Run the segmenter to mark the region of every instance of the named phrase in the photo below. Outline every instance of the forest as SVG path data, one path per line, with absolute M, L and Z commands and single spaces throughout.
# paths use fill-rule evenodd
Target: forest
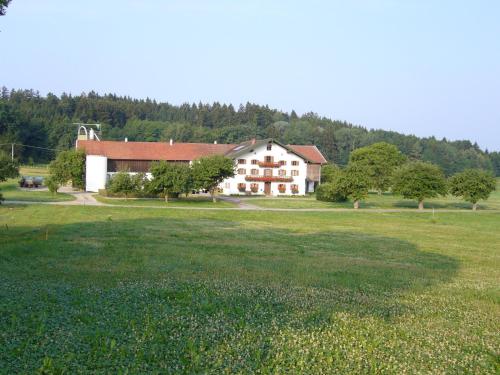
M 139 99 L 111 94 L 101 95 L 93 91 L 76 95 L 63 93 L 59 96 L 49 93 L 44 97 L 34 90 L 10 90 L 3 86 L 0 98 L 0 149 L 10 153 L 12 143 L 16 144 L 14 154 L 22 163 L 44 163 L 54 159 L 59 150 L 65 150 L 74 146 L 77 130 L 74 122 L 89 122 L 102 124 L 102 138 L 106 140 L 122 140 L 126 137 L 131 141 L 167 141 L 171 139 L 177 142 L 205 142 L 236 143 L 250 139 L 271 137 L 288 144 L 315 144 L 330 162 L 342 166 L 346 165 L 351 151 L 381 141 L 393 144 L 410 159 L 427 161 L 439 165 L 448 176 L 467 168 L 479 168 L 491 171 L 500 177 L 500 153 L 484 150 L 467 140 L 453 141 L 431 137 L 423 138 L 391 131 L 369 129 L 343 121 L 329 119 L 310 112 L 299 116 L 294 110 L 289 113 L 252 103 L 241 104 L 237 109 L 232 104 L 206 103 L 176 105 L 158 102 L 149 98 Z

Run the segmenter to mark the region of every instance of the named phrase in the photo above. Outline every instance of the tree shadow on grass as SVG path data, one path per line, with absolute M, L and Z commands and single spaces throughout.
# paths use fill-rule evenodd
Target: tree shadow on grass
M 363 318 L 390 320 L 413 308 L 400 304 L 399 296 L 420 291 L 451 279 L 458 269 L 458 262 L 450 257 L 421 251 L 412 243 L 398 239 L 355 232 L 325 232 L 304 233 L 267 226 L 249 228 L 237 222 L 211 219 L 180 220 L 160 217 L 135 220 L 114 220 L 110 217 L 107 221 L 43 227 L 18 227 L 0 232 L 0 238 L 5 245 L 1 251 L 0 329 L 7 334 L 0 337 L 0 363 L 7 363 L 5 371 L 23 367 L 28 372 L 41 366 L 44 358 L 54 359 L 47 366 L 68 371 L 114 371 L 120 368 L 143 372 L 159 369 L 165 372 L 200 371 L 210 368 L 221 369 L 230 362 L 233 370 L 252 371 L 265 362 L 269 351 L 269 338 L 287 327 L 301 328 L 316 327 L 327 323 L 334 313 L 344 313 Z

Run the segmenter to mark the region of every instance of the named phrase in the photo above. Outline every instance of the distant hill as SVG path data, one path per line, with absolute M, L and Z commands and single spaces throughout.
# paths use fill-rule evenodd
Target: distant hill
M 126 137 L 131 141 L 165 141 L 171 138 L 179 142 L 217 142 L 237 143 L 253 137 L 260 138 L 273 137 L 285 143 L 298 144 L 316 144 L 330 162 L 345 166 L 352 150 L 375 142 L 384 141 L 394 144 L 410 158 L 425 160 L 438 164 L 449 175 L 470 167 L 488 169 L 500 177 L 500 156 L 498 152 L 489 153 L 467 140 L 457 141 L 438 140 L 433 137 L 424 138 L 383 130 L 371 130 L 343 121 L 333 120 L 310 113 L 299 116 L 293 111 L 289 113 L 250 103 L 237 107 L 216 102 L 209 104 L 185 104 L 178 106 L 149 99 L 137 99 L 110 94 L 102 95 L 92 92 L 75 96 L 63 94 L 59 97 L 50 93 L 44 97 L 34 90 L 9 90 L 4 87 L 1 92 L 0 103 L 0 144 L 15 143 L 53 149 L 67 149 L 74 145 L 76 130 L 72 122 L 100 122 L 103 126 L 103 139 L 120 140 Z M 23 161 L 45 162 L 54 157 L 54 151 L 16 146 L 15 154 Z M 4 145 L 2 149 L 8 150 Z

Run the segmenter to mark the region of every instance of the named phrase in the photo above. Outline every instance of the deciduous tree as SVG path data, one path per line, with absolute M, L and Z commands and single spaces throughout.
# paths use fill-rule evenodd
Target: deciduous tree
M 14 161 L 12 161 L 10 157 L 6 154 L 0 151 L 0 182 L 6 181 L 9 178 L 14 178 L 18 176 L 19 172 L 18 164 Z M 0 204 L 3 199 L 1 192 L 0 194 Z
M 55 160 L 52 161 L 49 166 L 49 171 L 50 175 L 59 185 L 63 185 L 70 181 L 71 181 L 73 188 L 84 189 L 85 187 L 85 153 L 80 150 L 69 150 L 60 152 Z
M 418 201 L 420 210 L 424 208 L 424 199 L 436 197 L 439 195 L 446 195 L 447 191 L 446 181 L 442 170 L 437 166 L 430 163 L 417 161 L 408 163 L 402 166 L 395 171 L 393 180 L 392 189 L 395 194 L 399 194 L 408 199 L 415 199 Z
M 388 189 L 390 186 L 392 175 L 395 169 L 399 166 L 403 164 L 406 158 L 398 149 L 396 146 L 385 142 L 379 142 L 365 147 L 359 148 L 351 152 L 350 157 L 350 163 L 356 163 L 360 168 L 364 168 L 369 179 L 370 188 L 377 190 L 380 194 Z
M 192 185 L 192 176 L 191 169 L 188 164 L 180 163 L 168 163 L 164 161 L 152 163 L 151 172 L 153 178 L 149 185 L 151 190 L 157 193 L 163 193 L 165 196 L 165 202 L 168 202 L 169 196 L 185 193 L 191 189 Z
M 468 169 L 456 174 L 450 178 L 449 183 L 450 193 L 458 197 L 462 197 L 464 200 L 473 204 L 472 210 L 473 208 L 474 212 L 477 208 L 477 202 L 480 200 L 485 200 L 489 198 L 490 193 L 496 189 L 496 182 L 494 177 L 489 173 L 483 170 L 475 169 Z
M 213 155 L 215 156 L 203 157 L 197 160 L 193 164 L 193 176 L 194 184 L 197 189 L 204 189 L 209 191 L 212 197 L 213 202 L 216 202 L 215 193 L 218 186 L 224 179 L 234 176 L 234 163 L 232 159 L 219 155 Z

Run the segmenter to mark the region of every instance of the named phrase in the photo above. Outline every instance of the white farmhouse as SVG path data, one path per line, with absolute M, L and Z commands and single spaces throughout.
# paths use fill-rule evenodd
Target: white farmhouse
M 160 160 L 190 163 L 201 157 L 213 155 L 224 155 L 235 160 L 235 176 L 224 181 L 220 186 L 222 193 L 230 195 L 252 195 L 256 194 L 273 196 L 284 195 L 303 195 L 309 192 L 313 192 L 321 177 L 321 166 L 327 162 L 315 145 L 285 145 L 273 139 L 253 140 L 239 144 L 195 143 L 156 142 L 100 141 L 96 138 L 78 137 L 77 148 L 86 151 L 86 190 L 96 192 L 100 189 L 104 189 L 107 182 L 114 173 L 121 171 L 148 173 L 152 162 Z

